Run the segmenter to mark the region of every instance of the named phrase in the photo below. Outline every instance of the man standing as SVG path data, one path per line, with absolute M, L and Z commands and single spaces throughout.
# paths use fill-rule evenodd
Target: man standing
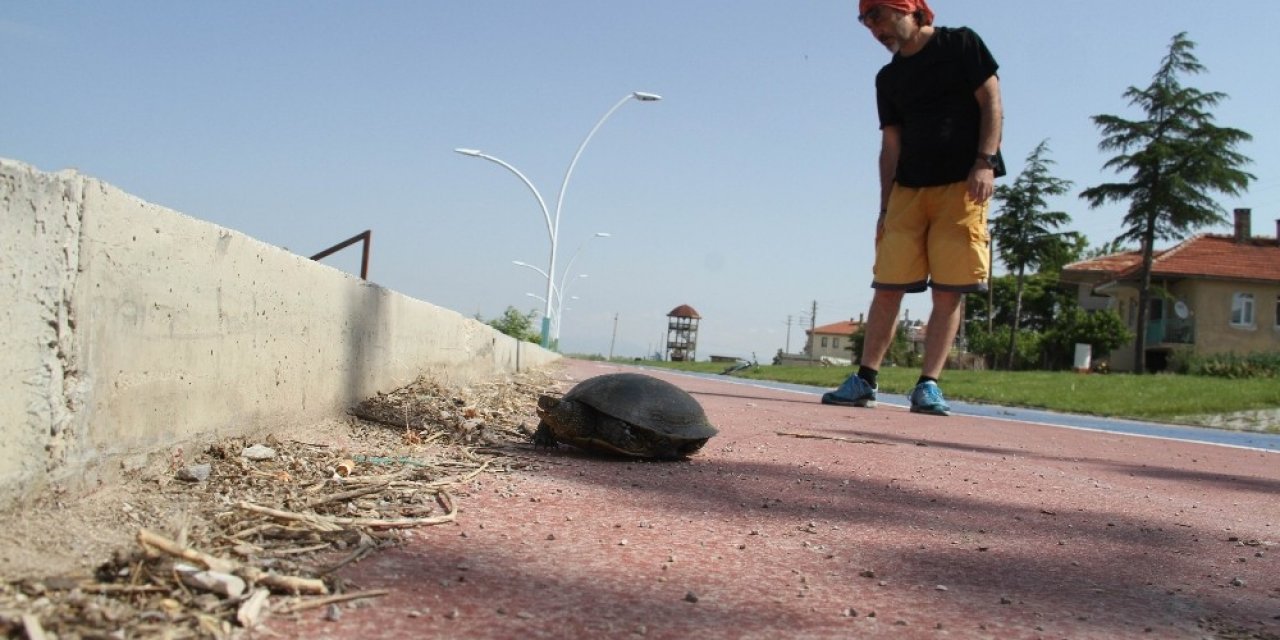
M 875 407 L 878 371 L 892 340 L 903 295 L 932 289 L 932 310 L 927 326 L 921 378 L 910 394 L 911 411 L 944 416 L 951 412 L 937 384 L 961 321 L 963 294 L 986 290 L 989 278 L 987 208 L 994 189 L 994 178 L 1004 173 L 1000 152 L 1002 113 L 996 62 L 978 35 L 968 28 L 933 27 L 933 13 L 924 0 L 860 0 L 858 20 L 894 55 L 876 76 L 877 103 L 882 137 L 879 165 L 881 191 L 873 285 L 875 290 L 868 318 L 860 368 L 837 389 L 822 395 L 823 404 Z

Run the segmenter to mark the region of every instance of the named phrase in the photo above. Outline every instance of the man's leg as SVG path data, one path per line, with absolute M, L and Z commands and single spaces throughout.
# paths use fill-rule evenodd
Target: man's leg
M 865 329 L 863 349 L 860 355 L 860 365 L 878 371 L 892 342 L 897 325 L 897 319 L 904 293 L 900 290 L 875 289 Z
M 911 412 L 945 416 L 950 414 L 950 408 L 943 396 L 937 382 L 942 372 L 959 327 L 962 311 L 962 293 L 933 289 L 933 305 L 929 322 L 926 329 L 925 350 L 921 379 L 910 394 Z
M 876 403 L 876 374 L 892 340 L 896 324 L 896 318 L 904 292 L 876 289 L 868 315 L 862 352 L 860 356 L 860 368 L 858 372 L 848 377 L 836 390 L 823 394 L 821 400 L 823 404 L 860 407 L 874 407 Z
M 957 334 L 961 320 L 961 304 L 964 294 L 950 291 L 940 291 L 935 288 L 932 292 L 933 305 L 926 331 L 925 349 L 922 368 L 922 375 L 935 380 L 939 379 Z

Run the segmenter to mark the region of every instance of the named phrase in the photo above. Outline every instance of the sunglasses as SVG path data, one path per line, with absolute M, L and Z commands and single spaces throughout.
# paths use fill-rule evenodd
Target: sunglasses
M 864 13 L 857 16 L 857 20 L 862 24 L 869 27 L 873 25 L 878 24 L 888 17 L 891 13 L 882 5 L 874 5 Z

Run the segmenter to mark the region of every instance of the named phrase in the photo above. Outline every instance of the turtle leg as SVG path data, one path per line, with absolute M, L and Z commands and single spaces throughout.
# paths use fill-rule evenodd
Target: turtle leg
M 535 446 L 555 448 L 558 446 L 558 442 L 554 436 L 549 425 L 544 420 L 540 422 L 532 437 L 532 442 Z
M 681 457 L 686 457 L 695 453 L 701 449 L 708 439 L 705 438 L 686 442 L 680 445 L 678 449 L 678 452 Z

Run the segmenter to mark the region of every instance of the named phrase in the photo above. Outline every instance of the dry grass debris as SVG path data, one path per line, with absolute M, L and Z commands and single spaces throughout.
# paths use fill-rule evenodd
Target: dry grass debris
M 451 523 L 459 516 L 451 489 L 481 474 L 504 472 L 530 464 L 519 455 L 530 435 L 536 397 L 552 385 L 547 374 L 527 373 L 461 388 L 428 378 L 359 403 L 334 444 L 309 442 L 305 434 L 248 439 L 232 438 L 211 445 L 190 459 L 177 449 L 164 467 L 131 478 L 128 490 L 78 506 L 53 498 L 5 519 L 14 524 L 1 541 L 6 559 L 30 552 L 73 557 L 82 550 L 76 539 L 51 541 L 39 531 L 51 522 L 85 521 L 88 528 L 111 540 L 131 538 L 132 544 L 116 547 L 109 557 L 89 558 L 94 570 L 6 578 L 0 586 L 0 632 L 8 637 L 107 638 L 231 638 L 265 624 L 270 618 L 353 600 L 376 598 L 386 592 L 353 590 L 334 577 L 335 570 L 399 540 L 401 530 Z

